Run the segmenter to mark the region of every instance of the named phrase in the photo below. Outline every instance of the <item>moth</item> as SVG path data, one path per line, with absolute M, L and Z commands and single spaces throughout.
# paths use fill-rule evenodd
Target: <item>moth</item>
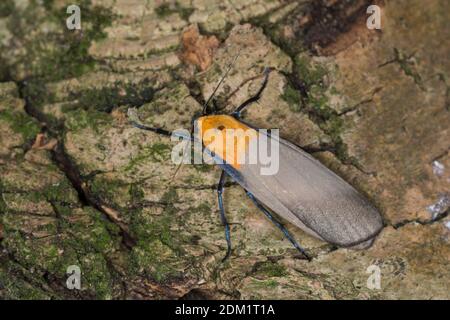
M 245 101 L 231 114 L 216 114 L 215 110 L 208 110 L 209 103 L 231 68 L 232 63 L 203 107 L 203 114 L 192 122 L 199 129 L 195 138 L 201 141 L 204 149 L 214 157 L 222 170 L 217 189 L 218 203 L 222 223 L 225 229 L 225 236 L 227 243 L 227 250 L 223 262 L 231 255 L 230 228 L 225 213 L 223 202 L 223 194 L 226 178 L 229 177 L 243 188 L 248 196 L 261 211 L 279 228 L 298 251 L 310 261 L 310 257 L 272 213 L 284 219 L 313 236 L 336 246 L 357 249 L 369 248 L 383 227 L 383 220 L 377 209 L 360 193 L 348 183 L 295 144 L 252 127 L 241 119 L 241 112 L 247 107 L 260 99 L 269 79 L 270 69 L 265 68 L 263 82 L 257 93 Z M 256 136 L 263 135 L 265 140 L 278 139 L 279 149 L 279 170 L 273 175 L 262 175 L 260 171 L 261 163 L 238 163 L 226 156 L 233 152 L 249 153 L 249 149 L 241 147 L 246 143 L 238 140 L 219 149 L 209 150 L 210 143 L 203 134 L 209 130 L 235 130 L 238 129 L 248 130 Z M 135 127 L 169 136 L 173 133 L 161 128 L 156 128 L 144 125 L 139 119 L 135 109 L 129 109 L 129 119 Z

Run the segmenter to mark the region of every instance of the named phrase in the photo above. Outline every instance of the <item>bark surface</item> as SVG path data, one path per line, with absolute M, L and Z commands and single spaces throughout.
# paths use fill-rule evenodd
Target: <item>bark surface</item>
M 374 1 L 381 8 L 382 30 L 368 30 L 366 9 L 373 1 L 200 0 L 158 1 L 100 0 L 80 1 L 82 30 L 68 30 L 66 25 L 68 1 L 2 0 L 0 12 L 0 299 L 47 299 L 162 299 L 166 298 L 275 299 L 450 299 L 450 217 L 450 58 L 450 2 L 445 0 Z M 238 51 L 239 58 L 219 90 L 216 105 L 228 112 L 258 90 L 264 66 L 274 68 L 262 99 L 244 113 L 244 120 L 261 128 L 280 128 L 280 135 L 305 149 L 367 196 L 381 210 L 386 226 L 372 247 L 365 251 L 340 250 L 313 238 L 289 224 L 285 225 L 313 257 L 311 262 L 302 259 L 278 229 L 263 216 L 236 183 L 227 183 L 224 197 L 234 250 L 229 261 L 221 263 L 227 247 L 218 211 L 216 188 L 220 171 L 211 165 L 183 165 L 179 171 L 169 158 L 176 141 L 131 127 L 126 116 L 128 107 L 137 107 L 144 123 L 169 129 L 189 128 L 193 118 L 201 113 L 202 105 Z M 81 267 L 81 290 L 67 289 L 67 267 L 75 265 Z M 373 264 L 381 270 L 381 286 L 378 290 L 367 284 L 373 272 Z

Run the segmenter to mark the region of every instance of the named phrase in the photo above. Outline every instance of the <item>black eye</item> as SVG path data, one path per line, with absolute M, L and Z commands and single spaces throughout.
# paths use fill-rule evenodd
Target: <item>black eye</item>
M 225 129 L 226 128 L 222 125 L 218 126 L 217 129 L 221 131 Z

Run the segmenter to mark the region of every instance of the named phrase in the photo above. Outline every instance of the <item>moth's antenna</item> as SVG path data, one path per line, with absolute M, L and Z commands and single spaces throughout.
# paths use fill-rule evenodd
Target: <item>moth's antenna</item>
M 207 107 L 209 103 L 226 77 L 239 56 L 240 54 L 240 49 L 238 52 L 231 63 L 229 64 L 227 69 L 225 73 L 220 80 L 212 93 L 208 99 L 204 104 L 202 114 L 205 115 L 206 113 Z
M 212 93 L 208 99 L 204 104 L 202 114 L 205 115 L 206 113 L 207 107 L 209 103 L 226 77 L 239 56 L 240 54 L 240 49 L 238 52 L 230 64 L 229 64 L 227 69 L 225 73 L 220 80 Z M 172 177 L 171 182 L 174 181 L 175 178 L 181 167 L 183 163 L 182 161 L 177 167 Z M 187 145 L 183 150 L 183 158 L 185 157 L 184 156 L 187 151 Z M 191 130 L 191 136 L 192 138 L 193 131 L 193 127 Z

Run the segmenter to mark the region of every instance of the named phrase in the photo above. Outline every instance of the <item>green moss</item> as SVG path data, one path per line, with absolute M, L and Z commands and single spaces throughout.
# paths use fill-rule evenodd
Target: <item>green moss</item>
M 103 202 L 109 205 L 114 207 L 118 207 L 118 204 L 126 202 L 130 200 L 129 193 L 127 192 L 129 188 L 128 184 L 122 181 L 118 180 L 113 180 L 99 176 L 97 176 L 91 181 L 89 181 L 89 187 L 90 193 L 96 197 Z
M 156 8 L 155 9 L 155 13 L 161 18 L 167 17 L 175 12 L 174 10 L 169 3 L 164 3 Z
M 287 268 L 282 265 L 268 261 L 267 261 L 258 266 L 256 270 L 257 273 L 265 275 L 269 277 L 282 277 L 287 275 Z
M 161 142 L 157 142 L 148 146 L 144 146 L 137 156 L 131 159 L 127 165 L 124 169 L 126 171 L 131 171 L 135 170 L 138 165 L 149 160 L 153 162 L 164 162 L 169 160 L 171 156 L 171 146 Z
M 179 248 L 170 230 L 170 226 L 174 222 L 172 217 L 165 215 L 165 216 L 147 221 L 141 217 L 137 218 L 132 225 L 133 232 L 139 240 L 137 244 L 133 249 L 130 261 L 132 270 L 137 273 L 144 271 L 148 272 L 156 281 L 163 281 L 169 277 L 176 275 L 175 269 L 172 265 L 178 261 L 178 256 Z
M 303 40 L 303 34 L 299 32 L 296 32 L 294 37 L 289 36 L 287 37 L 285 32 L 286 26 L 290 26 L 297 25 L 299 17 L 303 15 L 304 7 L 300 5 L 284 17 L 283 20 L 273 23 L 269 21 L 274 11 L 269 11 L 268 13 L 254 17 L 248 20 L 251 24 L 262 28 L 266 36 L 284 52 L 291 56 L 294 56 L 300 52 L 305 48 Z M 269 2 L 270 0 L 265 0 Z
M 22 94 L 28 101 L 32 101 L 33 107 L 36 109 L 40 109 L 44 104 L 53 103 L 54 101 L 54 95 L 49 93 L 49 91 L 46 87 L 45 83 L 41 80 L 37 79 L 30 79 L 23 83 L 24 85 L 22 89 Z
M 395 60 L 399 63 L 400 67 L 407 76 L 412 77 L 414 81 L 417 85 L 422 86 L 422 79 L 420 75 L 415 69 L 414 63 L 411 61 L 410 57 L 407 57 L 403 52 L 396 48 L 394 48 Z
M 215 169 L 214 168 L 215 166 L 210 164 L 202 163 L 200 164 L 194 164 L 194 170 L 195 168 L 198 172 L 205 173 L 210 172 Z
M 113 280 L 110 273 L 108 269 L 107 262 L 104 257 L 100 254 L 90 253 L 82 257 L 80 266 L 81 272 L 81 283 L 82 289 L 86 288 L 94 292 L 94 293 L 98 299 L 112 299 L 113 295 Z
M 160 216 L 154 217 L 149 217 L 140 212 L 131 218 L 131 230 L 136 236 L 136 238 L 150 242 L 154 240 L 160 240 L 163 244 L 173 248 L 176 246 L 170 230 L 171 225 L 175 223 L 175 214 L 173 204 L 177 201 L 178 197 L 175 189 L 172 188 L 162 196 L 160 201 L 167 204 L 167 205 L 164 211 Z
M 310 106 L 316 114 L 320 117 L 324 119 L 330 119 L 336 112 L 329 105 L 329 100 L 325 93 L 324 89 L 317 85 L 313 85 L 309 88 L 308 101 Z
M 12 209 L 15 208 L 27 208 L 34 204 L 38 205 L 39 204 L 47 202 L 45 196 L 39 191 L 30 191 L 25 193 L 5 193 L 1 196 L 0 203 L 0 212 L 3 205 L 3 211 L 6 212 L 6 211 L 14 213 L 15 210 L 23 211 L 27 209 Z M 46 212 L 42 212 L 43 214 Z
M 176 188 L 170 187 L 168 191 L 165 192 L 161 198 L 161 202 L 172 204 L 178 201 L 179 199 Z
M 65 112 L 76 109 L 92 110 L 109 113 L 115 108 L 123 105 L 131 107 L 135 107 L 140 106 L 152 100 L 154 94 L 154 90 L 148 80 L 146 80 L 136 85 L 128 83 L 117 82 L 111 87 L 103 87 L 100 89 L 89 89 L 69 95 L 69 99 L 76 99 L 77 103 L 68 105 L 65 106 L 63 110 Z
M 40 78 L 53 81 L 78 76 L 92 69 L 95 63 L 94 59 L 89 55 L 88 50 L 93 41 L 97 41 L 105 37 L 104 28 L 110 25 L 114 16 L 110 10 L 100 6 L 93 5 L 90 0 L 77 1 L 82 13 L 82 33 L 78 30 L 69 30 L 66 25 L 67 14 L 66 7 L 55 4 L 53 0 L 46 0 L 43 5 L 38 1 L 29 1 L 28 6 L 23 10 L 16 9 L 11 12 L 10 0 L 3 5 L 9 13 L 8 28 L 16 40 L 22 42 L 27 51 L 16 58 L 19 64 L 26 65 L 29 78 Z M 29 36 L 33 32 L 34 37 Z
M 329 106 L 328 89 L 329 89 L 324 83 L 325 78 L 329 72 L 327 68 L 321 64 L 317 63 L 312 63 L 311 58 L 305 54 L 301 54 L 296 56 L 294 60 L 293 73 L 294 78 L 298 80 L 308 93 L 305 101 L 311 113 L 323 122 L 337 116 L 336 112 Z M 332 92 L 336 92 L 335 87 Z
M 199 213 L 206 216 L 209 216 L 212 211 L 212 209 L 208 202 L 203 202 L 198 205 L 199 206 L 194 206 L 190 208 L 189 207 L 188 213 Z
M 71 236 L 63 239 L 63 244 L 66 249 L 69 248 L 75 252 L 77 256 L 81 257 L 88 253 L 96 253 L 107 254 L 116 250 L 120 240 L 119 234 L 120 232 L 119 228 L 114 224 L 108 220 L 98 211 L 90 207 L 85 207 L 82 212 L 79 210 L 75 211 L 71 210 L 70 216 L 65 214 L 60 223 L 60 228 L 65 231 L 69 232 Z
M 5 233 L 5 237 L 2 242 L 2 246 L 12 253 L 17 261 L 20 261 L 22 266 L 29 268 L 34 268 L 38 267 L 42 269 L 52 272 L 58 269 L 60 258 L 56 244 L 36 241 L 29 237 L 26 238 L 20 231 L 15 230 L 20 223 L 16 220 L 19 218 L 11 215 L 2 220 L 4 224 Z
M 317 62 L 313 63 L 308 55 L 304 54 L 300 54 L 295 57 L 294 61 L 293 72 L 294 78 L 301 82 L 308 94 L 304 101 L 306 106 L 306 110 L 312 119 L 326 134 L 330 136 L 334 146 L 336 155 L 341 161 L 348 162 L 354 161 L 348 155 L 347 147 L 341 137 L 342 133 L 345 128 L 344 120 L 329 104 L 329 95 L 335 95 L 340 93 L 334 87 L 329 88 L 325 81 L 326 77 L 332 72 L 324 65 Z
M 156 8 L 155 7 L 155 12 L 160 18 L 164 18 L 171 15 L 175 13 L 178 13 L 182 19 L 187 20 L 194 10 L 193 8 L 183 7 L 177 2 L 173 3 L 175 4 L 165 3 L 161 4 L 161 5 Z
M 271 279 L 267 280 L 261 280 L 253 279 L 253 286 L 256 288 L 263 289 L 270 288 L 268 289 L 273 289 L 279 286 L 279 283 L 275 280 Z
M 3 198 L 3 187 L 0 179 L 0 215 L 5 213 L 7 208 L 7 206 Z
M 294 59 L 294 72 L 296 72 L 298 79 L 302 80 L 307 86 L 316 85 L 322 84 L 321 83 L 328 72 L 327 68 L 320 64 L 312 64 L 310 57 L 305 54 L 299 54 Z
M 24 141 L 28 141 L 34 139 L 36 135 L 40 132 L 40 127 L 37 121 L 23 112 L 16 112 L 9 110 L 5 110 L 0 112 L 0 121 L 4 121 L 8 123 L 13 131 L 17 133 L 22 135 Z
M 179 256 L 181 252 L 180 242 L 182 241 L 181 236 L 173 232 L 172 228 L 178 224 L 175 207 L 172 205 L 178 201 L 177 189 L 171 188 L 161 197 L 160 201 L 166 204 L 163 212 L 157 216 L 150 216 L 139 210 L 131 217 L 130 229 L 138 242 L 133 248 L 130 260 L 130 267 L 133 273 L 148 273 L 151 277 L 157 281 L 164 281 L 172 277 L 180 276 L 176 268 L 179 261 Z
M 15 5 L 13 0 L 4 0 L 0 2 L 0 18 L 9 16 L 10 15 L 14 12 L 15 8 Z
M 93 223 L 89 230 L 91 237 L 90 242 L 95 250 L 100 253 L 105 253 L 114 251 L 116 249 L 117 243 L 118 238 L 120 231 L 119 227 L 115 224 L 105 219 L 105 217 L 99 212 L 95 210 L 91 209 L 92 212 L 91 215 Z M 114 235 L 117 238 L 113 238 Z
M 185 20 L 189 20 L 189 18 L 194 11 L 194 9 L 192 8 L 187 7 L 183 7 L 179 6 L 178 8 L 178 12 L 181 18 Z
M 202 202 L 195 210 L 203 214 L 208 215 L 211 213 L 211 209 L 210 205 L 206 202 Z
M 299 112 L 300 111 L 301 103 L 301 94 L 298 90 L 294 89 L 291 85 L 287 84 L 283 93 L 281 96 L 282 99 L 286 101 L 289 105 L 291 111 L 295 112 Z
M 43 113 L 42 107 L 47 104 L 53 103 L 55 99 L 54 94 L 49 91 L 46 87 L 45 83 L 40 79 L 31 79 L 22 83 L 21 91 L 22 95 L 25 99 L 32 107 L 32 109 L 37 111 Z M 60 122 L 53 114 L 45 113 L 45 122 L 47 126 L 51 129 L 59 128 Z
M 113 15 L 110 10 L 99 6 L 93 6 L 90 0 L 82 0 L 77 4 L 81 7 L 83 34 L 81 37 L 78 33 L 68 29 L 65 25 L 67 17 L 66 8 L 63 6 L 57 9 L 53 9 L 54 6 L 47 5 L 47 8 L 53 7 L 48 12 L 48 19 L 56 23 L 60 24 L 60 29 L 64 33 L 55 35 L 55 47 L 40 45 L 41 55 L 40 63 L 37 67 L 36 73 L 53 80 L 79 76 L 84 73 L 92 69 L 94 65 L 94 61 L 89 55 L 88 50 L 93 41 L 97 41 L 105 37 L 104 28 L 111 25 Z
M 144 192 L 142 188 L 137 184 L 131 184 L 129 187 L 129 191 L 128 191 L 131 201 L 133 205 L 138 205 L 144 198 Z
M 82 110 L 77 111 L 70 111 L 64 124 L 67 130 L 72 132 L 76 132 L 86 128 L 92 128 L 96 133 L 100 132 L 101 128 L 111 123 L 111 116 L 105 113 L 96 111 L 94 110 L 90 111 Z
M 150 155 L 152 160 L 159 162 L 163 161 L 167 161 L 170 157 L 171 146 L 163 143 L 153 143 L 149 148 Z
M 143 242 L 141 241 L 133 248 L 130 259 L 132 271 L 135 273 L 140 273 L 144 272 L 150 275 L 155 281 L 162 282 L 172 277 L 178 276 L 179 274 L 171 264 L 170 259 L 177 259 L 172 250 L 168 246 L 163 244 L 161 240 L 154 240 L 150 242 Z
M 24 271 L 22 267 L 8 260 L 0 261 L 0 281 L 1 287 L 0 291 L 2 295 L 2 299 L 27 300 L 44 300 L 52 298 L 56 298 L 52 295 L 50 295 L 42 290 L 37 283 L 31 283 L 27 282 L 19 277 L 17 276 L 20 274 L 29 271 Z
M 78 265 L 82 273 L 82 279 L 81 284 L 83 290 L 87 289 L 93 293 L 98 299 L 108 299 L 112 298 L 112 273 L 108 268 L 108 264 L 105 257 L 116 251 L 120 242 L 119 230 L 117 226 L 105 219 L 101 213 L 92 208 L 84 208 L 83 214 L 77 213 L 78 218 L 73 217 L 69 220 L 64 219 L 61 228 L 70 232 L 70 236 L 63 239 L 64 254 L 59 263 L 59 273 L 64 274 L 69 265 Z
M 46 200 L 50 202 L 69 203 L 77 203 L 78 199 L 77 193 L 71 185 L 68 180 L 65 179 L 57 183 L 49 186 L 40 193 L 44 196 Z
M 35 272 L 32 278 L 38 280 L 41 274 L 47 273 L 57 278 L 65 279 L 67 267 L 71 265 L 79 265 L 82 272 L 82 290 L 90 290 L 89 294 L 101 299 L 107 299 L 112 297 L 113 275 L 109 269 L 105 257 L 118 250 L 121 239 L 119 228 L 108 220 L 99 212 L 92 207 L 76 208 L 76 204 L 64 202 L 73 200 L 72 195 L 68 197 L 58 193 L 72 192 L 66 188 L 65 184 L 61 183 L 45 190 L 39 199 L 45 198 L 57 202 L 52 205 L 59 215 L 57 221 L 43 225 L 32 226 L 34 233 L 44 229 L 51 234 L 60 234 L 60 236 L 40 239 L 28 235 L 15 229 L 20 228 L 22 216 L 12 214 L 2 218 L 2 223 L 4 227 L 4 238 L 1 245 L 25 268 L 34 268 Z M 15 289 L 20 296 L 28 296 L 26 289 L 21 287 Z M 29 194 L 30 199 L 38 196 Z M 17 294 L 11 291 L 11 295 Z

